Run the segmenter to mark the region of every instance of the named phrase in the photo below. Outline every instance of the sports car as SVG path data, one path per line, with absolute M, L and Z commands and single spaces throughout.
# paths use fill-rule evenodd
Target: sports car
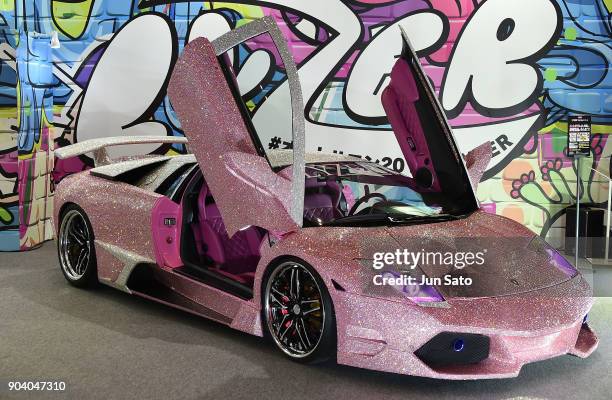
M 85 141 L 56 150 L 57 158 L 83 157 L 93 161 L 95 167 L 66 177 L 57 184 L 55 198 L 58 254 L 62 272 L 69 283 L 80 288 L 102 284 L 211 319 L 249 334 L 267 337 L 287 358 L 308 363 L 332 359 L 341 364 L 374 370 L 445 379 L 503 378 L 517 376 L 524 364 L 566 354 L 588 357 L 599 341 L 585 319 L 593 301 L 590 288 L 580 273 L 541 238 L 517 222 L 481 211 L 475 191 L 492 154 L 488 143 L 462 156 L 446 117 L 409 41 L 402 31 L 403 49 L 384 85 L 380 99 L 390 125 L 381 127 L 376 143 L 400 161 L 391 164 L 373 158 L 325 151 L 307 140 L 305 125 L 315 126 L 311 116 L 304 113 L 300 75 L 275 20 L 263 17 L 214 39 L 198 38 L 188 43 L 175 65 L 166 91 L 186 137 L 162 136 L 116 137 Z M 326 139 L 332 147 L 361 140 L 357 132 L 331 130 Z M 128 154 L 144 144 L 159 146 L 158 155 L 136 156 Z M 190 154 L 169 155 L 168 146 L 187 146 Z

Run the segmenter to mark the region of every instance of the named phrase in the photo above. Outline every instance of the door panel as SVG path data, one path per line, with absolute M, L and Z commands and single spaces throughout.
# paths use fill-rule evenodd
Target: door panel
M 189 150 L 194 153 L 223 218 L 229 236 L 243 228 L 254 224 L 270 231 L 285 232 L 301 227 L 303 216 L 304 181 L 304 143 L 303 104 L 295 65 L 290 57 L 278 28 L 271 19 L 265 18 L 241 27 L 219 38 L 212 45 L 206 38 L 199 38 L 187 45 L 175 68 L 168 90 L 173 106 L 179 117 L 185 134 L 189 139 Z M 289 131 L 280 139 L 291 143 L 293 172 L 292 180 L 288 180 L 276 174 L 270 163 L 269 150 L 277 150 L 267 142 L 262 144 L 258 130 L 267 130 L 268 126 L 254 126 L 253 121 L 256 110 L 247 99 L 252 98 L 258 90 L 265 90 L 267 75 L 258 78 L 258 66 L 273 70 L 294 82 L 290 105 L 279 111 L 279 115 L 288 112 L 290 124 L 278 123 Z M 270 32 L 270 49 L 280 44 L 286 51 L 253 52 L 246 60 L 234 56 L 239 51 L 233 51 L 257 36 Z M 237 68 L 239 64 L 245 72 L 240 75 Z M 286 114 L 278 121 L 288 121 Z
M 403 49 L 402 54 L 393 67 L 389 86 L 383 90 L 382 102 L 393 130 L 412 175 L 422 191 L 427 191 L 444 194 L 467 213 L 478 209 L 478 201 L 463 158 L 459 151 L 451 128 L 435 92 L 422 68 L 417 54 L 411 46 L 406 34 L 402 29 Z

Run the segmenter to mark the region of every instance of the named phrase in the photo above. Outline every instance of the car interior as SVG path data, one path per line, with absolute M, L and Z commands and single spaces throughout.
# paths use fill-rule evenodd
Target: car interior
M 254 226 L 247 226 L 229 238 L 220 212 L 210 191 L 199 169 L 187 186 L 183 198 L 183 225 L 181 245 L 181 254 L 185 267 L 179 271 L 220 288 L 246 298 L 252 297 L 252 289 L 256 267 L 261 257 L 260 250 L 261 245 L 267 238 L 267 233 L 264 229 Z
M 268 238 L 266 230 L 255 226 L 247 226 L 230 238 L 227 232 L 220 212 L 212 194 L 199 169 L 191 179 L 182 196 L 183 212 L 183 227 L 181 245 L 181 255 L 186 267 L 179 269 L 184 273 L 245 297 L 249 297 L 252 293 L 255 270 L 261 257 L 260 247 Z M 317 225 L 346 215 L 348 211 L 347 201 L 341 183 L 333 181 L 321 181 L 316 178 L 307 178 L 304 211 L 305 225 Z
M 348 211 L 347 201 L 343 191 L 342 183 L 331 180 L 324 180 L 322 181 L 314 177 L 306 178 L 304 205 L 304 219 L 305 225 L 312 224 L 316 226 L 347 215 Z
M 418 62 L 405 47 L 403 55 L 396 63 L 391 74 L 391 83 L 383 92 L 382 103 L 406 159 L 412 178 L 408 178 L 415 193 L 427 198 L 427 204 L 443 205 L 445 210 L 450 209 L 449 204 L 461 211 L 471 207 L 464 182 L 461 169 L 450 145 L 442 132 L 445 127 L 441 126 L 424 77 L 418 66 Z M 254 226 L 245 227 L 230 238 L 214 198 L 199 168 L 198 173 L 190 179 L 182 197 L 183 211 L 181 254 L 185 267 L 179 271 L 244 297 L 251 298 L 255 271 L 261 257 L 260 247 L 269 236 L 264 229 Z M 386 197 L 376 191 L 376 185 L 365 185 L 365 194 L 356 202 L 346 200 L 350 190 L 338 177 L 330 176 L 324 179 L 307 175 L 305 185 L 304 212 L 304 226 L 319 226 L 340 218 L 355 214 L 357 207 L 375 197 L 390 204 Z M 248 109 L 238 87 L 237 77 L 227 52 L 219 57 L 219 62 L 245 121 L 254 144 L 260 154 L 266 158 L 266 154 L 252 121 L 252 110 Z

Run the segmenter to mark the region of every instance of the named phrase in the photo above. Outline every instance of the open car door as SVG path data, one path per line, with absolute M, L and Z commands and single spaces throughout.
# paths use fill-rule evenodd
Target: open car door
M 391 72 L 391 83 L 383 90 L 382 103 L 405 160 L 421 193 L 443 193 L 453 205 L 466 213 L 478 209 L 478 202 L 470 174 L 459 150 L 443 109 L 434 91 L 404 30 L 400 28 L 402 32 L 403 49 Z M 475 177 L 483 176 L 475 173 Z
M 186 46 L 175 67 L 169 86 L 168 93 L 189 142 L 189 150 L 195 155 L 205 179 L 219 209 L 229 236 L 248 226 L 258 226 L 272 232 L 287 232 L 301 227 L 303 218 L 304 180 L 304 107 L 296 66 L 289 52 L 287 44 L 273 18 L 267 17 L 244 25 L 210 42 L 205 38 L 195 39 Z M 257 109 L 284 80 L 289 81 L 290 97 L 278 112 L 276 121 L 264 121 L 256 119 Z M 279 174 L 275 161 L 284 158 L 284 166 L 292 169 L 290 174 Z

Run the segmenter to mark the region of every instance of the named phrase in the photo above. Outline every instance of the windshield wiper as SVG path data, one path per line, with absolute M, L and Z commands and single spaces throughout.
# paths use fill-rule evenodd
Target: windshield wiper
M 355 215 L 343 217 L 337 219 L 324 224 L 326 226 L 339 226 L 355 224 L 365 224 L 363 225 L 374 224 L 379 225 L 388 223 L 389 221 L 388 215 L 384 214 L 365 214 L 361 215 Z
M 430 222 L 438 222 L 461 219 L 465 215 L 439 214 L 427 215 L 423 216 L 380 213 L 374 214 L 354 215 L 340 218 L 325 224 L 325 226 L 339 226 L 355 224 L 370 225 L 368 224 L 381 225 L 392 225 L 409 223 Z
M 442 214 L 422 215 L 405 215 L 391 214 L 387 214 L 387 218 L 388 218 L 390 222 L 395 223 L 416 222 L 427 221 L 441 221 L 456 220 L 460 219 L 464 217 L 464 215 Z

